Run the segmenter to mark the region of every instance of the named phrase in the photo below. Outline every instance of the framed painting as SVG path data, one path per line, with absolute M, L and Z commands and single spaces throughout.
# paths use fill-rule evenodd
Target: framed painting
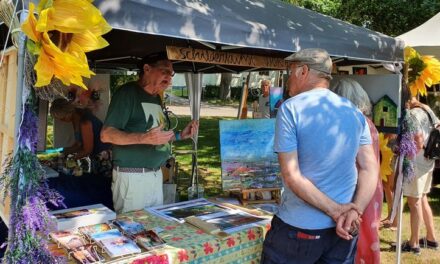
M 353 67 L 353 74 L 356 75 L 367 75 L 367 68 L 365 67 Z

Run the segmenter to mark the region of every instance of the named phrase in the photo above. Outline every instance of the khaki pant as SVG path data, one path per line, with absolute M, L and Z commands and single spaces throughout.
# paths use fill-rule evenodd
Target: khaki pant
M 138 173 L 126 172 L 122 172 L 115 168 L 112 174 L 112 191 L 114 208 L 117 214 L 131 211 L 140 210 L 146 207 L 157 206 L 163 204 L 163 178 L 161 170 Z

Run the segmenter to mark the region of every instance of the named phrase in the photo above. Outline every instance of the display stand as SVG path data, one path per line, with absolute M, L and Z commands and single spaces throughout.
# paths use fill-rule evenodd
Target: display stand
M 261 188 L 257 189 L 244 189 L 240 190 L 240 193 L 239 198 L 241 203 L 245 206 L 249 204 L 270 203 L 280 203 L 281 192 L 281 188 Z M 256 199 L 258 193 L 262 193 L 263 192 L 270 192 L 271 194 L 271 199 L 267 200 L 263 199 Z M 255 199 L 251 199 L 252 196 Z

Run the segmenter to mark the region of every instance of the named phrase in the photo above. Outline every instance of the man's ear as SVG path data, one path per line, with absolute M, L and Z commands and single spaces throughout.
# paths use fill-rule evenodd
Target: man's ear
M 149 71 L 151 68 L 148 64 L 144 64 L 143 69 L 143 71 L 144 73 Z
M 308 66 L 307 65 L 303 65 L 301 68 L 301 75 L 305 76 L 308 72 Z

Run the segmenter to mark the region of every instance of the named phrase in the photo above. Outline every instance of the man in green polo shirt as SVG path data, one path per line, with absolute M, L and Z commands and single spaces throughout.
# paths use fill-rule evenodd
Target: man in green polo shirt
M 162 173 L 160 168 L 171 155 L 170 142 L 174 140 L 185 139 L 192 137 L 198 129 L 198 121 L 191 121 L 182 132 L 164 131 L 165 117 L 162 110 L 162 102 L 159 94 L 171 85 L 171 81 L 174 74 L 172 63 L 168 60 L 165 51 L 148 55 L 140 62 L 140 77 L 138 81 L 125 84 L 113 95 L 101 133 L 101 141 L 113 144 L 113 160 L 114 164 L 112 186 L 114 208 L 117 213 L 139 210 L 148 207 L 163 204 Z

